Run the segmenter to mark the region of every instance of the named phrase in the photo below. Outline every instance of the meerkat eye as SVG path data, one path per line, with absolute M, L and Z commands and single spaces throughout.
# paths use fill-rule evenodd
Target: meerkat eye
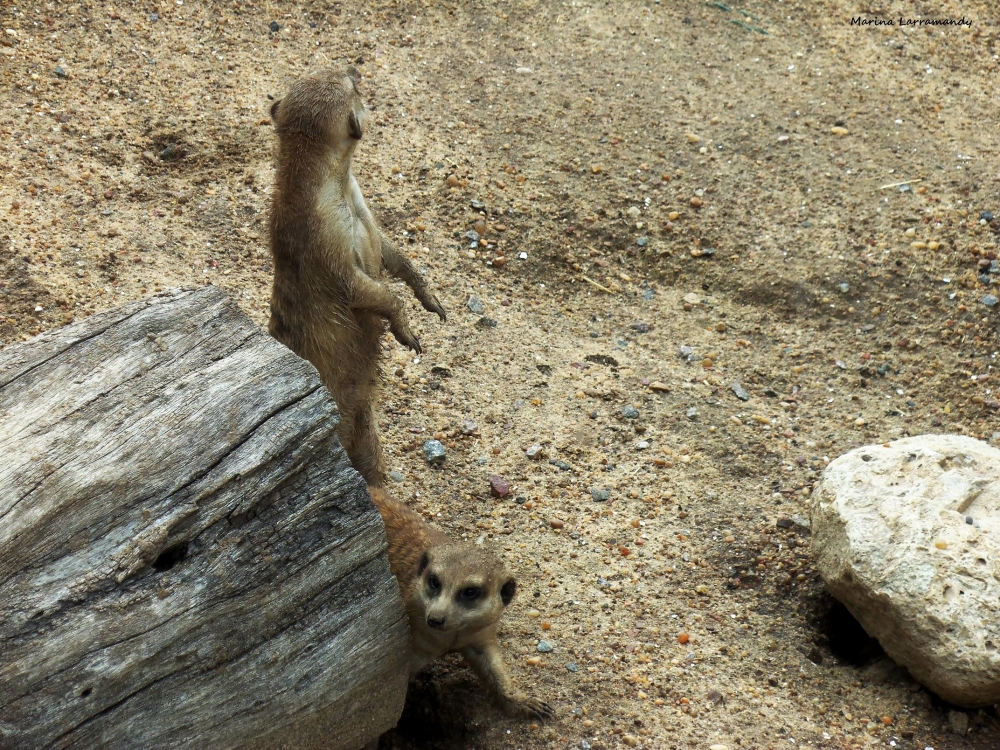
M 474 586 L 470 586 L 463 589 L 460 593 L 461 598 L 464 600 L 471 601 L 477 599 L 481 594 L 481 588 Z
M 428 589 L 432 592 L 437 593 L 441 588 L 441 583 L 439 579 L 436 575 L 432 574 L 428 576 L 427 581 Z

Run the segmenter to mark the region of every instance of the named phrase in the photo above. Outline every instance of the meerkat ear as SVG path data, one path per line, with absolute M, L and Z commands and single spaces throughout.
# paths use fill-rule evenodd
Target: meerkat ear
M 429 563 L 429 556 L 426 551 L 421 557 L 419 563 L 417 574 L 418 576 L 421 575 L 428 565 Z
M 360 74 L 357 68 L 353 66 L 349 66 L 347 69 L 347 74 L 353 82 L 356 87 L 360 81 Z
M 349 116 L 349 127 L 351 135 L 354 139 L 359 140 L 362 138 L 362 129 L 359 121 L 355 113 L 352 111 Z
M 512 577 L 502 585 L 500 592 L 502 601 L 505 606 L 509 605 L 516 593 L 516 580 Z
M 280 103 L 281 103 L 281 99 L 279 99 L 274 101 L 270 108 L 270 115 L 273 123 L 276 118 Z

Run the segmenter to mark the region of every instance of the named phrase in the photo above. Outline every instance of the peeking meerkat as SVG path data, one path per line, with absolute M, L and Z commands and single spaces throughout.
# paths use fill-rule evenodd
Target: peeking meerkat
M 391 570 L 399 584 L 409 621 L 411 644 L 410 679 L 426 666 L 446 653 L 457 650 L 464 656 L 494 699 L 510 714 L 548 718 L 554 713 L 547 703 L 516 689 L 504 663 L 497 634 L 500 617 L 516 593 L 516 581 L 498 557 L 474 545 L 455 541 L 400 502 L 393 500 L 383 488 L 368 487 L 385 524 Z
M 273 336 L 316 367 L 340 409 L 341 421 L 337 432 L 352 463 L 370 485 L 384 485 L 385 468 L 372 405 L 381 373 L 380 361 L 385 320 L 397 341 L 420 354 L 420 342 L 409 326 L 404 303 L 379 279 L 384 271 L 406 283 L 424 308 L 445 320 L 447 314 L 408 259 L 386 239 L 367 206 L 351 170 L 352 155 L 368 124 L 368 113 L 358 91 L 359 73 L 353 66 L 345 71 L 321 70 L 295 81 L 285 97 L 274 102 L 270 111 L 279 142 L 276 177 L 270 220 L 270 244 L 274 265 L 269 331 Z

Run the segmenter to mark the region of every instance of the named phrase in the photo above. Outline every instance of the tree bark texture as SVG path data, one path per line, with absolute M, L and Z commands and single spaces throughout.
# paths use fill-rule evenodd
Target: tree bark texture
M 336 438 L 337 409 L 313 367 L 260 330 L 222 291 L 208 286 L 138 301 L 0 351 L 0 748 L 358 748 L 396 723 L 406 693 L 407 625 L 396 582 L 389 572 L 382 521 Z

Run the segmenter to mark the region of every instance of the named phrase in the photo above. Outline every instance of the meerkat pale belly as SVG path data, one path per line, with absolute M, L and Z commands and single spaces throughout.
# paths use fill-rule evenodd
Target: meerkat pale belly
M 269 330 L 273 336 L 313 364 L 341 410 L 338 434 L 353 464 L 371 486 L 385 483 L 385 468 L 373 410 L 380 375 L 381 339 L 387 321 L 395 340 L 419 353 L 421 344 L 411 329 L 403 303 L 379 280 L 384 271 L 406 283 L 425 309 L 445 319 L 445 311 L 407 258 L 398 252 L 379 229 L 350 170 L 354 151 L 363 134 L 369 116 L 358 92 L 358 73 L 352 67 L 343 72 L 323 70 L 296 80 L 285 97 L 272 104 L 271 113 L 279 141 L 276 178 L 270 221 L 270 240 L 274 271 Z

